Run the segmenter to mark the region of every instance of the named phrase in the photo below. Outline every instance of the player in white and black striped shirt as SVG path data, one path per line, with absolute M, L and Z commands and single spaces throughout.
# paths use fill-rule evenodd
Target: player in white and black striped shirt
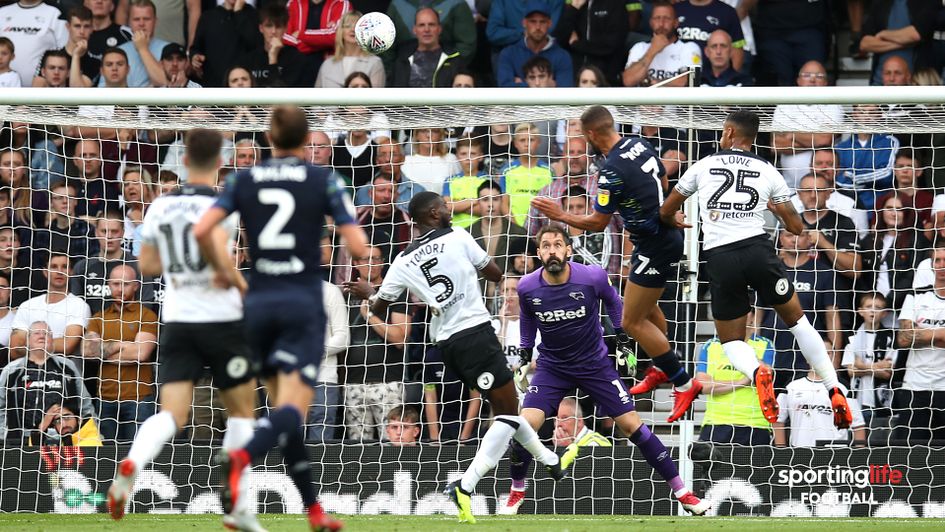
M 688 197 L 701 190 L 699 198 L 702 231 L 704 235 L 703 252 L 710 281 L 711 301 L 717 333 L 727 357 L 739 371 L 753 378 L 765 418 L 774 423 L 778 417 L 778 406 L 773 387 L 773 373 L 770 367 L 759 364 L 753 349 L 745 342 L 747 315 L 751 309 L 749 286 L 755 290 L 766 305 L 772 306 L 784 322 L 788 324 L 805 358 L 821 378 L 831 397 L 835 425 L 839 428 L 847 428 L 853 420 L 844 393 L 838 385 L 837 374 L 820 335 L 808 321 L 764 227 L 763 211 L 770 209 L 791 233 L 798 235 L 804 231 L 804 224 L 791 203 L 791 192 L 780 173 L 769 163 L 751 151 L 759 128 L 759 115 L 749 111 L 735 111 L 726 118 L 720 143 L 721 151 L 699 161 L 687 170 L 662 206 L 660 215 L 664 223 L 678 227 L 689 227 L 676 214 Z

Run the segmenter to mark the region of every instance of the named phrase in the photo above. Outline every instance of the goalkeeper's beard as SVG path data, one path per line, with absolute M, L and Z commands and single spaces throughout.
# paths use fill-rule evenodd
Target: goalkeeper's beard
M 548 259 L 544 266 L 547 271 L 552 274 L 557 274 L 561 273 L 564 269 L 565 262 L 557 257 L 553 257 Z

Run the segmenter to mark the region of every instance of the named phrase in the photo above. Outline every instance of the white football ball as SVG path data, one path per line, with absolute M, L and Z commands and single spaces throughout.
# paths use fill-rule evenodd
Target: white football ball
M 355 36 L 356 40 L 362 49 L 369 53 L 375 54 L 379 54 L 388 50 L 394 43 L 396 35 L 396 31 L 394 23 L 386 14 L 379 12 L 372 12 L 362 16 L 357 22 L 355 26 Z

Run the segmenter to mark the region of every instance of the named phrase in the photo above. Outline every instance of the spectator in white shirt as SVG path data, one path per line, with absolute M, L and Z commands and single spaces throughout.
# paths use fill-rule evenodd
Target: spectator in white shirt
M 12 41 L 8 37 L 0 36 L 0 88 L 12 88 L 21 87 L 21 79 L 18 73 L 11 69 L 11 63 L 15 55 L 15 47 Z
M 874 416 L 889 417 L 892 397 L 892 391 L 889 384 L 898 351 L 895 344 L 895 331 L 882 326 L 888 311 L 886 298 L 879 292 L 870 292 L 860 296 L 858 303 L 857 313 L 864 322 L 850 338 L 845 348 L 841 365 L 847 370 L 855 398 L 860 402 L 865 423 L 869 426 Z
M 814 370 L 810 370 L 807 375 L 788 384 L 785 393 L 779 394 L 778 399 L 780 409 L 777 423 L 773 423 L 775 447 L 783 447 L 788 445 L 788 432 L 785 426 L 790 425 L 790 447 L 815 447 L 821 442 L 832 442 L 848 440 L 850 430 L 853 435 L 851 443 L 855 446 L 864 446 L 866 442 L 866 430 L 865 423 L 856 399 L 847 399 L 853 419 L 850 429 L 839 429 L 834 425 L 830 397 Z M 846 388 L 840 383 L 841 390 L 847 394 Z
M 3 28 L 3 34 L 13 42 L 16 53 L 11 62 L 11 68 L 19 74 L 21 79 L 21 86 L 30 86 L 40 61 L 46 50 L 63 48 L 69 39 L 65 21 L 61 19 L 62 14 L 60 10 L 40 0 L 19 0 L 21 1 L 0 8 L 0 22 Z
M 318 372 L 318 379 L 314 388 L 315 392 L 313 403 L 310 407 L 306 424 L 308 442 L 320 442 L 336 439 L 338 409 L 341 402 L 341 395 L 338 383 L 338 354 L 346 351 L 350 342 L 350 335 L 348 327 L 348 310 L 343 293 L 338 286 L 322 280 L 323 300 L 327 321 L 327 329 L 325 337 L 325 353 Z M 323 264 L 327 268 L 330 264 L 331 246 L 323 246 Z
M 932 440 L 945 441 L 945 346 L 945 271 L 945 247 L 940 241 L 932 253 L 933 284 L 930 290 L 907 296 L 899 317 L 900 330 L 897 341 L 898 346 L 906 351 L 905 370 L 901 389 L 897 390 L 894 405 L 902 406 L 897 415 L 898 419 L 894 425 L 893 439 L 907 441 L 909 445 L 928 445 Z
M 22 357 L 25 353 L 27 335 L 31 324 L 38 321 L 46 322 L 53 337 L 53 341 L 49 349 L 52 353 L 69 355 L 75 353 L 82 341 L 84 330 L 91 315 L 89 307 L 82 299 L 70 293 L 68 289 L 70 265 L 68 255 L 52 252 L 49 256 L 44 274 L 48 283 L 48 293 L 29 299 L 20 305 L 13 321 L 10 342 L 10 360 Z

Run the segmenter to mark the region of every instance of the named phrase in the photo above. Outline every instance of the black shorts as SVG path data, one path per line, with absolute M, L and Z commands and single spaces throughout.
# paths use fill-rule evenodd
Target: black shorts
M 500 343 L 490 323 L 485 323 L 456 333 L 446 340 L 438 343 L 445 366 L 459 376 L 463 383 L 470 388 L 478 390 L 487 396 L 490 390 L 501 387 L 512 380 L 513 376 Z
M 244 310 L 249 344 L 260 365 L 259 376 L 268 377 L 281 373 L 299 372 L 304 382 L 314 387 L 317 382 L 317 374 L 324 352 L 324 337 L 327 323 L 321 296 L 302 293 L 297 295 L 283 294 L 274 296 L 270 294 L 250 295 L 246 300 Z
M 758 295 L 762 304 L 769 306 L 787 303 L 794 296 L 794 287 L 787 278 L 782 263 L 776 253 L 773 245 L 766 235 L 760 235 L 742 241 L 712 249 L 703 253 L 706 259 L 706 269 L 710 282 L 711 306 L 714 318 L 720 320 L 732 320 L 746 315 L 751 309 L 749 287 L 753 288 Z
M 678 276 L 678 265 L 684 250 L 684 239 L 682 231 L 665 228 L 656 236 L 634 239 L 634 249 L 631 259 L 631 265 L 629 277 L 629 282 L 648 288 L 663 288 L 669 279 L 675 280 Z
M 161 333 L 158 375 L 160 384 L 185 381 L 195 382 L 203 376 L 205 368 L 209 368 L 216 388 L 225 390 L 251 380 L 255 375 L 255 369 L 252 363 L 252 357 L 245 337 L 243 321 L 200 323 L 173 322 L 163 325 Z

